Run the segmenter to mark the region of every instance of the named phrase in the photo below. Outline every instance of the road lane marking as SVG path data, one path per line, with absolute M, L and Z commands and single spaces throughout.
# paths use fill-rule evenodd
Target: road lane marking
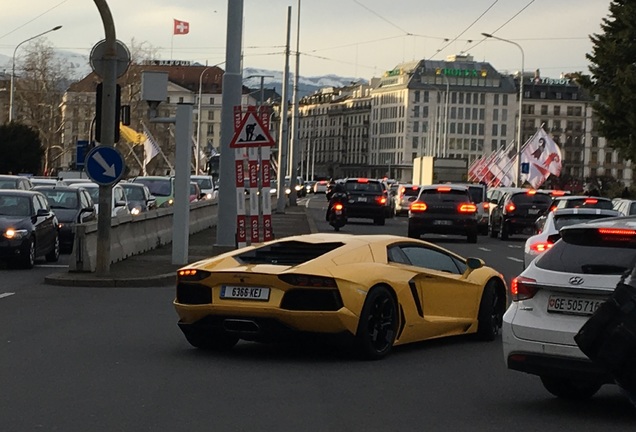
M 44 264 L 36 264 L 36 267 L 41 268 L 67 268 L 70 266 L 68 265 L 62 265 Z
M 508 247 L 511 248 L 521 249 L 522 247 L 523 246 L 517 245 L 513 245 L 509 244 Z
M 514 257 L 506 257 L 510 260 L 517 262 L 523 263 L 523 259 L 521 259 Z
M 15 294 L 16 293 L 11 292 L 8 292 L 0 294 L 0 298 L 3 298 L 11 296 Z
M 490 252 L 491 250 L 487 248 L 483 247 L 478 247 L 478 249 L 483 251 Z

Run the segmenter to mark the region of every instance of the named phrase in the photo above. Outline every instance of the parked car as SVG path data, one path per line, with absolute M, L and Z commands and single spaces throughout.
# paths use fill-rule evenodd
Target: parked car
M 131 215 L 131 214 L 125 192 L 120 184 L 112 185 L 111 204 L 111 217 Z M 95 183 L 75 183 L 70 186 L 76 188 L 83 188 L 87 190 L 91 197 L 95 206 L 97 213 L 99 213 L 99 185 Z
M 60 248 L 61 252 L 68 253 L 72 252 L 74 241 L 76 224 L 95 221 L 97 217 L 97 213 L 92 198 L 86 189 L 80 187 L 60 186 L 37 186 L 33 189 L 43 194 L 46 197 L 50 207 L 55 214 L 58 221 Z
M 288 338 L 291 333 L 311 332 L 350 338 L 361 358 L 380 359 L 390 354 L 393 346 L 429 339 L 454 335 L 473 334 L 480 340 L 491 341 L 498 335 L 506 302 L 505 282 L 499 272 L 484 265 L 482 259 L 465 258 L 431 243 L 397 236 L 377 235 L 356 236 L 337 234 L 310 234 L 279 239 L 265 244 L 236 250 L 219 257 L 203 260 L 179 269 L 174 304 L 179 320 L 178 325 L 188 342 L 194 347 L 211 350 L 230 349 L 241 339 L 252 341 L 274 341 L 278 338 Z
M 515 190 L 505 193 L 501 199 L 497 202 L 497 206 L 490 215 L 489 234 L 493 238 L 498 237 L 502 240 L 507 240 L 509 236 L 517 234 L 534 234 L 535 221 L 548 210 L 552 199 L 549 194 L 530 189 L 526 190 Z
M 156 199 L 145 185 L 140 183 L 124 182 L 119 182 L 124 191 L 128 203 L 128 207 L 132 215 L 135 216 L 148 211 L 156 209 Z
M 0 189 L 26 190 L 31 190 L 33 187 L 33 185 L 28 177 L 15 175 L 0 175 Z
M 344 181 L 345 190 L 349 198 L 345 205 L 347 218 L 365 218 L 372 219 L 376 225 L 384 225 L 386 217 L 386 205 L 387 197 L 385 189 L 379 180 L 364 178 L 349 178 Z
M 396 215 L 407 215 L 409 210 L 410 205 L 416 200 L 419 193 L 420 188 L 418 185 L 408 184 L 399 185 L 397 194 L 395 197 L 395 207 Z
M 36 191 L 12 190 L 0 190 L 0 259 L 7 261 L 9 265 L 28 269 L 33 268 L 36 258 L 44 255 L 48 262 L 58 262 L 60 251 L 60 246 L 58 230 L 58 222 L 56 215 L 52 212 L 45 196 Z
M 191 181 L 195 181 L 198 185 L 201 191 L 201 192 L 205 194 L 205 199 L 213 199 L 217 198 L 218 190 L 218 185 L 216 185 L 213 177 L 209 175 L 190 175 Z
M 535 258 L 552 247 L 560 238 L 559 232 L 563 227 L 580 223 L 584 223 L 597 219 L 620 216 L 620 213 L 614 210 L 586 208 L 565 208 L 552 211 L 543 220 L 541 227 L 537 226 L 537 233 L 526 240 L 524 251 L 524 269 Z
M 141 183 L 148 187 L 151 193 L 156 198 L 156 204 L 158 208 L 171 207 L 174 203 L 174 178 L 167 176 L 141 176 L 133 179 L 131 183 Z
M 510 285 L 512 302 L 504 316 L 502 334 L 504 359 L 509 369 L 539 376 L 546 390 L 558 397 L 568 399 L 584 399 L 593 396 L 603 384 L 613 383 L 613 379 L 605 370 L 591 362 L 578 347 L 574 338 L 582 326 L 601 304 L 606 301 L 614 290 L 624 273 L 631 269 L 636 261 L 636 216 L 604 219 L 565 227 L 560 230 L 561 239 L 528 266 Z
M 410 206 L 408 224 L 408 237 L 419 238 L 425 234 L 449 234 L 466 236 L 469 243 L 477 243 L 477 205 L 472 202 L 467 186 L 444 184 L 433 185 L 421 186 L 418 197 Z

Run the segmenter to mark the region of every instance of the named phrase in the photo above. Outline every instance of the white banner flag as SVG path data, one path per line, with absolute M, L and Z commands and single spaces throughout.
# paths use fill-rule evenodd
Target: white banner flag
M 529 172 L 526 176 L 526 180 L 535 188 L 539 187 L 551 174 L 559 177 L 562 166 L 562 159 L 561 150 L 545 131 L 541 127 L 523 149 L 521 163 L 529 163 Z

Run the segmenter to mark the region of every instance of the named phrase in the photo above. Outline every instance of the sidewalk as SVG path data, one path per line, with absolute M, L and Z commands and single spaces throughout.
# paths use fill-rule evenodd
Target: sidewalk
M 92 287 L 136 287 L 167 286 L 176 284 L 176 270 L 182 266 L 172 264 L 172 245 L 168 244 L 160 248 L 149 251 L 143 254 L 133 256 L 111 265 L 109 275 L 99 276 L 94 273 L 72 273 L 67 271 L 51 274 L 45 277 L 45 283 L 50 285 Z M 284 214 L 274 213 L 272 217 L 273 231 L 276 239 L 291 236 L 317 232 L 316 225 L 304 206 L 286 207 Z M 214 247 L 216 240 L 216 226 L 189 236 L 189 262 L 195 262 L 219 254 L 219 248 Z

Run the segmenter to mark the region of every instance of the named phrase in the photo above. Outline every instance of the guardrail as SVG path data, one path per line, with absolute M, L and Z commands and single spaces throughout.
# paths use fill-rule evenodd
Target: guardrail
M 140 254 L 172 242 L 173 208 L 161 208 L 133 216 L 113 217 L 111 221 L 111 264 L 120 261 L 134 255 Z M 69 272 L 94 272 L 96 268 L 97 242 L 97 221 L 86 224 L 80 224 L 76 226 L 74 245 L 69 266 Z M 189 216 L 190 234 L 196 233 L 211 227 L 216 226 L 218 218 L 218 207 L 217 200 L 211 201 L 202 201 L 191 203 Z

